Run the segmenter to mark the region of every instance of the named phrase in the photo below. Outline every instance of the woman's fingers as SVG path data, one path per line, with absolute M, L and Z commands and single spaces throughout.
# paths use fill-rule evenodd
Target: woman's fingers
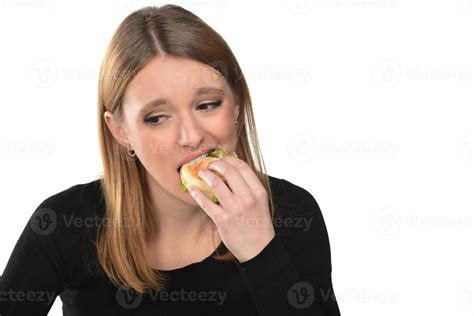
M 189 192 L 202 209 L 206 212 L 216 225 L 222 220 L 223 210 L 220 206 L 211 201 L 198 187 L 194 186 L 188 189 Z
M 207 165 L 210 170 L 215 170 L 222 174 L 227 179 L 228 179 L 227 183 L 231 186 L 232 191 L 234 191 L 233 185 L 237 187 L 245 187 L 249 188 L 246 194 L 253 194 L 258 195 L 258 194 L 266 192 L 264 187 L 258 178 L 248 164 L 244 161 L 233 156 L 227 156 L 222 159 L 213 161 Z M 232 171 L 230 166 L 231 166 L 237 170 Z M 228 173 L 228 177 L 226 174 L 223 173 Z M 243 186 L 245 182 L 246 186 Z

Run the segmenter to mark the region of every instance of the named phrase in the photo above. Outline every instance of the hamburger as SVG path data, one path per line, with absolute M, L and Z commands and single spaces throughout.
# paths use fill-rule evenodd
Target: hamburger
M 180 189 L 184 191 L 187 191 L 189 187 L 194 186 L 198 187 L 210 200 L 219 205 L 219 199 L 205 181 L 200 178 L 197 172 L 202 169 L 206 169 L 209 163 L 215 160 L 221 159 L 229 155 L 231 155 L 238 158 L 236 152 L 227 152 L 222 149 L 218 147 L 203 155 L 192 160 L 187 163 L 183 164 L 178 170 L 181 178 Z M 210 171 L 220 178 L 225 182 L 225 178 L 219 173 L 208 169 Z

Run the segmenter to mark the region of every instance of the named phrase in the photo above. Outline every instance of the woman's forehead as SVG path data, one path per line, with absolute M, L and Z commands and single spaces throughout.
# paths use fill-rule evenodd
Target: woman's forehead
M 154 59 L 144 67 L 129 84 L 126 90 L 125 99 L 129 102 L 139 104 L 143 106 L 156 99 L 160 98 L 169 101 L 182 98 L 188 99 L 196 96 L 207 95 L 218 95 L 227 94 L 230 89 L 224 77 L 209 66 L 193 60 L 181 58 L 167 58 Z
M 130 84 L 139 83 L 141 86 L 146 85 L 151 85 L 158 86 L 166 84 L 174 86 L 184 86 L 192 88 L 197 86 L 208 85 L 213 83 L 220 87 L 225 80 L 217 71 L 208 65 L 188 58 L 172 57 L 158 57 L 151 60 L 144 68 L 140 70 Z

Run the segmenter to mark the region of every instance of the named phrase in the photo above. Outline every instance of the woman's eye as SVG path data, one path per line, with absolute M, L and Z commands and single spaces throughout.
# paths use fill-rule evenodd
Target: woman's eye
M 165 116 L 164 115 L 160 115 L 158 116 L 152 116 L 146 119 L 145 122 L 151 125 L 157 125 L 161 124 L 161 122 L 157 122 L 156 120 L 161 118 Z
M 198 108 L 202 106 L 207 106 L 211 105 L 213 106 L 212 109 L 214 109 L 221 105 L 222 101 L 222 100 L 218 101 L 209 103 L 205 103 L 198 105 Z M 204 110 L 206 112 L 210 110 Z
M 219 100 L 219 101 L 207 103 L 203 103 L 197 106 L 198 109 L 202 109 L 204 112 L 208 112 L 213 110 L 218 107 L 222 104 L 222 100 Z M 145 119 L 145 123 L 146 123 L 153 126 L 160 125 L 162 122 L 158 120 L 160 119 L 167 116 L 165 115 L 160 115 L 156 116 L 151 116 Z M 209 106 L 213 106 L 210 108 L 209 110 Z

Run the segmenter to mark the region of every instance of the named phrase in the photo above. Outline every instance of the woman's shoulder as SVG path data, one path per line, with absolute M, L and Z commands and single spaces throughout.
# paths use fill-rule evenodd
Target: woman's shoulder
M 105 210 L 100 178 L 88 182 L 76 184 L 46 197 L 36 208 L 30 218 L 29 223 L 29 228 L 35 233 L 40 236 L 45 236 L 49 235 L 62 244 L 70 242 L 70 239 L 75 238 L 79 235 L 94 235 L 101 222 Z
M 39 205 L 35 211 L 40 216 L 47 213 L 52 220 L 56 220 L 57 227 L 61 225 L 71 229 L 78 228 L 83 224 L 89 226 L 91 217 L 96 218 L 102 218 L 104 211 L 104 198 L 102 193 L 101 178 L 92 180 L 92 181 L 76 184 L 46 197 Z
M 40 204 L 40 206 L 62 207 L 66 207 L 70 208 L 77 204 L 86 204 L 92 206 L 97 206 L 103 199 L 101 181 L 101 177 L 90 181 L 73 185 L 66 189 L 64 189 L 46 197 Z
M 9 264 L 11 282 L 15 283 L 22 273 L 36 271 L 40 274 L 44 274 L 45 281 L 48 278 L 59 284 L 67 284 L 71 285 L 81 281 L 83 276 L 86 272 L 85 268 L 91 268 L 95 257 L 93 243 L 96 236 L 97 229 L 101 224 L 103 202 L 100 179 L 84 183 L 76 184 L 46 197 L 36 208 L 32 213 L 21 234 L 12 253 Z
M 316 211 L 320 212 L 319 206 L 313 194 L 303 187 L 285 179 L 275 177 L 268 175 L 272 192 L 273 199 L 280 211 L 284 212 L 286 214 L 291 214 L 301 216 L 313 214 Z

